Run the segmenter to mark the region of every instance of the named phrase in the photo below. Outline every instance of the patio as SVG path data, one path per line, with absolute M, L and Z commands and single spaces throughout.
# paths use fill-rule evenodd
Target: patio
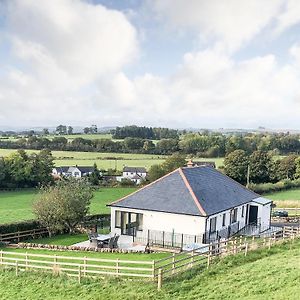
M 140 252 L 145 251 L 146 246 L 139 243 L 135 243 L 133 242 L 133 238 L 130 236 L 126 236 L 122 235 L 118 237 L 117 247 L 118 249 L 134 251 Z M 81 242 L 71 245 L 74 246 L 84 248 L 93 248 L 97 249 L 98 248 L 97 245 L 91 243 L 90 240 L 86 240 L 86 241 Z M 103 234 L 103 238 L 105 238 L 104 236 Z M 105 236 L 109 236 L 111 235 L 107 235 Z

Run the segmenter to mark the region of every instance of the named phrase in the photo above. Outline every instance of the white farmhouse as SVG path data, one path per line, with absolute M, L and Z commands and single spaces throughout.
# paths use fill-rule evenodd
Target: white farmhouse
M 57 176 L 69 176 L 79 178 L 90 175 L 93 172 L 94 168 L 95 167 L 77 166 L 71 166 L 69 167 L 59 167 L 53 168 L 52 173 L 52 175 Z
M 117 177 L 117 181 L 121 181 L 124 179 L 128 179 L 136 183 L 137 184 L 139 184 L 146 179 L 147 173 L 146 169 L 143 167 L 129 167 L 125 166 L 123 169 L 123 173 L 122 176 Z
M 213 168 L 205 166 L 197 167 L 190 166 L 177 169 L 161 178 L 131 194 L 109 205 L 111 209 L 111 229 L 113 234 L 132 236 L 133 240 L 147 241 L 157 239 L 162 239 L 166 242 L 178 243 L 178 239 L 185 244 L 193 242 L 205 244 L 220 238 L 226 238 L 230 236 L 251 224 L 257 227 L 261 231 L 266 230 L 270 227 L 271 201 L 249 190 L 234 180 Z

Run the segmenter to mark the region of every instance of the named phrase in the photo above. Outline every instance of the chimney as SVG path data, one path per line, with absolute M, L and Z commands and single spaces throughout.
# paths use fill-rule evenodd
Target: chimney
M 187 164 L 187 167 L 193 167 L 194 165 L 193 161 L 191 160 L 193 159 L 190 159 Z

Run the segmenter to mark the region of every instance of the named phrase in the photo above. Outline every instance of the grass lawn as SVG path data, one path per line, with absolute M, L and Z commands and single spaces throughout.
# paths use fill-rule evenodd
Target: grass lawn
M 37 198 L 37 192 L 34 190 L 20 190 L 22 191 L 6 192 L 0 192 L 0 224 L 32 219 L 34 218 L 32 211 L 32 205 L 33 201 Z M 116 200 L 136 190 L 136 188 L 103 188 L 95 192 L 94 197 L 91 202 L 90 211 L 91 214 L 109 213 L 110 210 L 105 205 Z
M 299 299 L 300 289 L 299 281 L 300 277 L 300 244 L 299 240 L 294 243 L 274 247 L 270 250 L 264 250 L 249 252 L 247 257 L 240 255 L 225 258 L 211 265 L 210 270 L 191 270 L 173 279 L 164 281 L 162 290 L 158 292 L 155 285 L 151 282 L 135 280 L 127 280 L 116 278 L 103 278 L 99 280 L 84 279 L 80 285 L 76 279 L 61 277 L 54 277 L 48 274 L 37 272 L 21 273 L 17 278 L 14 271 L 0 271 L 0 294 L 3 299 L 46 299 L 103 299 L 120 299 L 124 300 L 139 299 L 213 299 L 254 299 L 258 300 L 273 299 Z M 92 256 L 98 253 L 91 253 Z

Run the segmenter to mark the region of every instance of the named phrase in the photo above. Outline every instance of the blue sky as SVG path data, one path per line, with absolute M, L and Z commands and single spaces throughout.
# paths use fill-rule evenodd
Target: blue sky
M 235 0 L 219 1 L 189 0 L 114 1 L 96 0 L 9 0 L 0 3 L 0 126 L 51 126 L 60 123 L 75 125 L 97 124 L 103 126 L 133 124 L 155 126 L 207 128 L 255 128 L 259 126 L 281 129 L 298 129 L 300 125 L 300 84 L 300 13 L 300 0 Z

